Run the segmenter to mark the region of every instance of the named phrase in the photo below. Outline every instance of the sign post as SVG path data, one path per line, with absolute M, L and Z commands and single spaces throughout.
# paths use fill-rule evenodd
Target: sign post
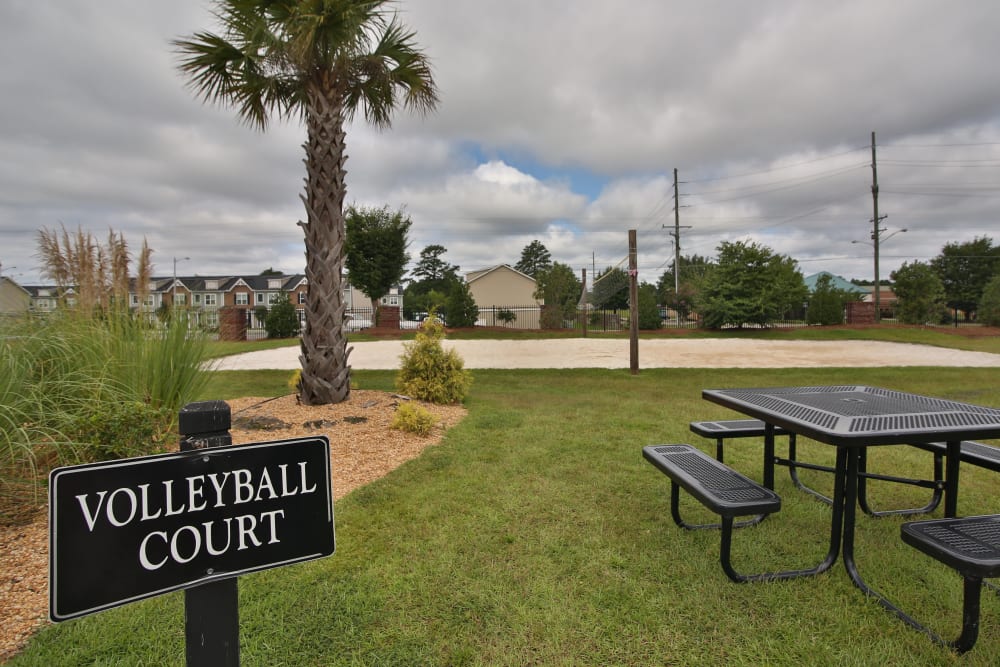
M 171 591 L 185 590 L 185 615 L 188 665 L 237 665 L 239 661 L 237 582 L 238 575 L 329 556 L 335 548 L 329 442 L 324 436 L 230 446 L 230 411 L 223 401 L 189 404 L 180 412 L 181 452 L 59 468 L 50 473 L 50 619 L 63 621 Z
M 215 664 L 224 667 L 235 667 L 240 664 L 239 639 L 238 577 L 198 585 L 185 590 L 185 651 L 187 667 L 210 667 Z M 193 451 L 231 445 L 231 409 L 223 400 L 187 404 L 179 413 L 180 452 Z

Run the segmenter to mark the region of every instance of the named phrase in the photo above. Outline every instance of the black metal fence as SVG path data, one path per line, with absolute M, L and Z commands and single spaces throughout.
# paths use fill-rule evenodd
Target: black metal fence
M 492 306 L 479 309 L 476 327 L 516 330 L 541 330 L 545 328 L 544 322 L 553 320 L 543 317 L 544 306 L 531 304 L 527 305 Z M 590 308 L 578 310 L 575 320 L 562 320 L 562 328 L 583 331 L 585 320 L 587 332 L 623 332 L 629 329 L 629 311 L 625 309 L 607 309 Z M 345 315 L 345 329 L 349 332 L 359 332 L 373 327 L 373 312 L 370 307 L 349 309 Z M 696 317 L 680 317 L 673 311 L 661 308 L 660 312 L 661 318 L 660 329 L 692 329 L 700 326 Z M 247 340 L 260 340 L 268 337 L 263 324 L 265 312 L 247 311 Z M 788 313 L 784 318 L 769 322 L 767 328 L 790 328 L 807 326 L 804 312 Z M 405 310 L 399 326 L 401 330 L 414 330 L 419 328 L 426 314 L 413 314 L 407 319 Z M 882 306 L 881 324 L 894 324 L 898 322 L 892 307 Z M 300 326 L 305 328 L 304 313 L 299 310 Z M 950 326 L 968 326 L 972 323 L 960 322 Z M 447 325 L 447 312 L 440 315 Z M 763 328 L 749 325 L 743 328 Z M 722 327 L 726 329 L 737 327 Z

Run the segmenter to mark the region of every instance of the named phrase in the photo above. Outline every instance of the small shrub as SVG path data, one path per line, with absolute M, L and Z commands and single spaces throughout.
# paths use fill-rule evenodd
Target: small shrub
M 296 369 L 288 381 L 287 385 L 292 392 L 298 394 L 300 390 L 301 378 L 301 369 Z
M 84 462 L 111 460 L 162 452 L 164 448 L 164 439 L 171 421 L 171 415 L 165 411 L 140 402 L 109 403 L 98 404 L 90 414 L 79 417 L 74 423 L 68 435 L 77 450 L 77 456 Z
M 405 344 L 401 367 L 396 379 L 396 387 L 398 391 L 414 398 L 437 404 L 459 403 L 466 397 L 471 380 L 471 374 L 464 369 L 464 362 L 454 350 L 444 350 L 440 342 L 444 337 L 444 328 L 435 313 L 431 313 L 418 331 L 415 340 Z
M 497 319 L 505 326 L 511 325 L 516 319 L 516 314 L 512 310 L 508 309 L 502 309 L 496 313 Z
M 299 322 L 295 307 L 290 301 L 286 294 L 274 302 L 264 321 L 266 331 L 269 338 L 289 338 L 299 335 Z
M 424 407 L 410 403 L 404 403 L 398 407 L 391 424 L 391 428 L 425 436 L 429 434 L 438 421 L 437 417 Z

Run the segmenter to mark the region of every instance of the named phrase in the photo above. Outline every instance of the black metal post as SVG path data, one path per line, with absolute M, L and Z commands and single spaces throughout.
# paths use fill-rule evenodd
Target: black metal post
M 238 577 L 231 578 L 200 585 L 185 590 L 185 616 L 186 664 L 190 667 L 237 667 L 239 663 Z M 179 413 L 180 451 L 193 451 L 230 445 L 232 440 L 229 430 L 231 425 L 231 413 L 229 405 L 223 401 L 208 401 L 187 404 Z

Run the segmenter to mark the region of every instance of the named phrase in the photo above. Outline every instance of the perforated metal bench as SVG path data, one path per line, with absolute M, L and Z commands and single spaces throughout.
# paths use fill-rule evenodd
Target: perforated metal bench
M 961 441 L 960 446 L 960 462 L 988 469 L 995 472 L 1000 472 L 1000 448 L 975 441 Z M 945 455 L 947 446 L 945 442 L 933 442 L 931 443 L 923 443 L 915 446 L 940 455 Z
M 950 647 L 958 653 L 965 653 L 973 647 L 978 637 L 980 613 L 980 601 L 983 578 L 1000 576 L 1000 515 L 990 515 L 964 518 L 930 520 L 906 523 L 901 526 L 901 536 L 903 541 L 957 571 L 963 577 L 964 587 L 963 618 L 961 634 L 955 641 L 946 641 L 925 626 L 908 617 L 904 619 L 914 627 L 925 632 L 936 641 Z
M 746 575 L 737 572 L 731 565 L 731 544 L 735 517 L 753 515 L 766 515 L 780 510 L 782 500 L 775 492 L 762 486 L 694 447 L 686 444 L 648 446 L 643 448 L 643 457 L 671 479 L 671 515 L 678 526 L 690 530 L 720 527 L 721 531 L 720 562 L 725 573 L 732 581 L 741 582 L 801 576 L 801 572 L 774 573 Z M 680 487 L 721 518 L 720 524 L 689 524 L 680 517 L 679 506 Z
M 765 437 L 766 425 L 764 421 L 755 419 L 741 419 L 737 420 L 695 421 L 688 424 L 691 431 L 706 438 L 716 440 L 716 459 L 723 463 L 725 442 L 730 439 Z M 828 504 L 832 504 L 832 499 L 818 491 L 806 485 L 800 480 L 797 468 L 800 467 L 833 473 L 833 467 L 799 462 L 796 455 L 796 434 L 776 426 L 774 432 L 776 436 L 788 436 L 788 459 L 775 457 L 774 463 L 787 466 L 792 482 L 796 487 Z
M 766 425 L 762 420 L 752 419 L 741 419 L 739 420 L 700 421 L 691 422 L 689 426 L 691 431 L 703 437 L 716 440 L 716 459 L 724 463 L 724 445 L 726 440 L 737 438 L 764 437 Z M 790 446 L 794 444 L 795 434 L 791 433 L 780 427 L 775 427 L 775 435 L 788 435 Z
M 872 516 L 925 514 L 934 510 L 940 503 L 944 486 L 942 457 L 946 447 L 943 443 L 933 443 L 921 447 L 933 453 L 933 479 L 925 480 L 870 473 L 866 471 L 867 459 L 866 451 L 862 452 L 862 467 L 858 498 L 862 511 Z M 868 478 L 928 488 L 933 492 L 926 506 L 899 509 L 875 510 L 869 502 L 866 482 Z M 755 419 L 740 419 L 738 420 L 698 421 L 689 423 L 690 431 L 716 441 L 716 459 L 724 462 L 724 444 L 726 440 L 736 438 L 765 437 L 766 425 L 764 421 Z M 793 484 L 800 490 L 813 496 L 827 504 L 833 504 L 830 497 L 802 482 L 798 472 L 799 468 L 829 473 L 834 473 L 834 467 L 799 461 L 797 457 L 796 434 L 775 426 L 774 435 L 788 435 L 788 458 L 774 457 L 773 463 L 787 467 Z M 1000 470 L 1000 449 L 996 449 L 996 464 Z

